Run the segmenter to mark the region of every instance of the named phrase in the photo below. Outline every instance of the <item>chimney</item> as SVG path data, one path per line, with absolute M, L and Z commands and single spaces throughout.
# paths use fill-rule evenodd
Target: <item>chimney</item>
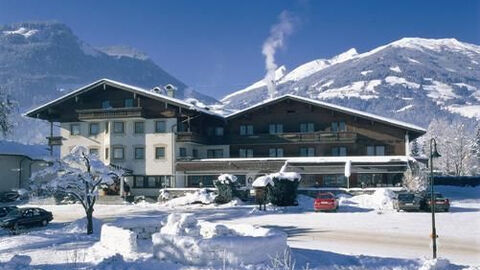
M 151 91 L 155 93 L 161 94 L 163 91 L 161 87 L 159 86 L 157 86 L 153 88 L 152 89 Z
M 167 84 L 164 88 L 167 94 L 167 96 L 174 98 L 175 97 L 175 93 L 177 89 L 174 85 L 170 84 Z

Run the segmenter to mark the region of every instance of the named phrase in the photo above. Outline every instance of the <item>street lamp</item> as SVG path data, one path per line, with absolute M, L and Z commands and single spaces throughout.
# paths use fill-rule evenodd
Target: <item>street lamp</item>
M 432 238 L 433 258 L 436 259 L 437 255 L 437 248 L 436 241 L 437 237 L 435 223 L 435 201 L 434 186 L 433 165 L 433 159 L 436 158 L 441 157 L 437 150 L 436 140 L 433 138 L 431 138 L 430 143 L 430 167 L 431 171 L 430 176 L 431 180 L 430 181 L 430 190 L 431 194 L 430 199 L 430 204 L 432 219 L 432 232 L 431 236 Z

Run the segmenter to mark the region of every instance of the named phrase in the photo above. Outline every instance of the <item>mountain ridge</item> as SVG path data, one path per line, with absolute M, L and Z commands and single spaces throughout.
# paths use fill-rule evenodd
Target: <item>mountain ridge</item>
M 394 118 L 426 127 L 433 118 L 438 117 L 450 119 L 459 119 L 466 122 L 472 122 L 480 118 L 480 80 L 480 46 L 462 42 L 452 38 L 448 39 L 404 38 L 359 54 L 354 48 L 328 59 L 317 59 L 298 66 L 288 73 L 284 69 L 282 78 L 276 80 L 278 95 L 291 94 L 321 100 Z M 224 111 L 234 111 L 268 98 L 266 88 L 257 83 L 257 88 L 253 84 L 243 89 L 236 91 L 221 99 Z M 427 116 L 423 119 L 415 116 L 418 111 Z

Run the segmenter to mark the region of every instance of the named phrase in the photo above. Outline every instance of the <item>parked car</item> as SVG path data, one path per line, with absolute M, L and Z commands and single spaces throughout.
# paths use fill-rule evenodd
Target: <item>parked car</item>
M 449 199 L 444 197 L 441 193 L 435 193 L 434 198 L 435 196 L 434 208 L 435 206 L 435 211 L 443 211 L 448 212 L 450 207 L 450 203 Z M 432 200 L 430 192 L 425 194 L 424 202 L 424 206 L 423 208 L 427 211 L 431 211 L 432 207 Z
M 319 193 L 316 198 L 314 202 L 314 209 L 316 212 L 321 211 L 337 211 L 339 206 L 338 201 L 334 194 L 330 192 L 325 192 L 327 193 Z
M 14 210 L 19 209 L 15 206 L 0 206 L 0 218 L 5 216 L 10 212 Z
M 5 216 L 0 219 L 0 227 L 11 229 L 17 231 L 21 227 L 25 227 L 38 225 L 45 226 L 52 220 L 53 220 L 53 216 L 51 212 L 45 210 L 40 208 L 18 208 L 12 211 L 11 211 Z
M 0 195 L 0 202 L 12 202 L 18 199 L 20 195 L 19 194 L 17 191 L 7 191 L 5 192 L 1 192 Z
M 421 210 L 423 199 L 420 195 L 414 193 L 408 192 L 403 192 L 398 194 L 396 199 L 394 202 L 394 208 L 398 211 L 402 210 L 405 211 L 417 211 Z

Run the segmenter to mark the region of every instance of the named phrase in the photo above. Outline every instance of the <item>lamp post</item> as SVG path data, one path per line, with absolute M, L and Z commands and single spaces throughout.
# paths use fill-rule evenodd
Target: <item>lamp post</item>
M 437 248 L 436 241 L 437 237 L 435 223 L 435 201 L 434 186 L 433 165 L 433 159 L 441 156 L 438 152 L 437 150 L 436 141 L 434 138 L 431 138 L 430 143 L 430 171 L 431 169 L 430 176 L 430 190 L 431 194 L 430 199 L 430 203 L 432 222 L 432 233 L 431 235 L 432 239 L 433 259 L 436 259 L 437 255 Z

